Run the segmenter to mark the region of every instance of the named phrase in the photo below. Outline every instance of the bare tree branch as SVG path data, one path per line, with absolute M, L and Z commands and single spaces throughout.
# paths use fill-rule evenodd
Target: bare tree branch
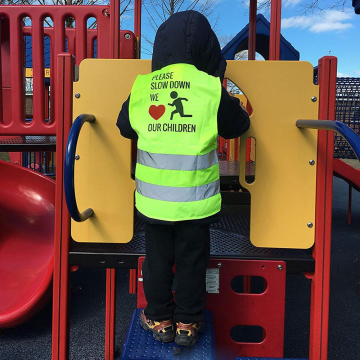
M 148 0 L 143 0 L 143 5 L 146 13 L 148 17 L 149 24 L 155 33 L 160 25 L 168 19 L 172 15 L 180 11 L 190 10 L 194 10 L 198 11 L 203 14 L 207 17 L 211 16 L 217 5 L 218 0 Z M 148 45 L 152 48 L 153 44 L 153 40 L 150 40 L 150 36 L 144 36 L 143 34 L 143 38 Z M 213 28 L 215 27 L 218 21 L 218 16 L 213 23 Z M 148 49 L 142 49 L 144 50 L 151 55 L 151 51 Z
M 336 9 L 344 12 L 346 4 L 350 2 L 346 0 L 331 0 L 333 1 L 325 0 L 307 0 L 302 4 L 300 4 L 301 8 L 300 12 L 304 15 L 308 13 L 319 12 L 326 10 L 332 10 Z M 268 13 L 270 10 L 271 0 L 259 0 L 258 3 L 258 10 L 264 10 L 265 13 Z M 244 5 L 248 6 L 250 0 L 241 0 Z M 291 3 L 291 0 L 285 0 L 285 2 Z

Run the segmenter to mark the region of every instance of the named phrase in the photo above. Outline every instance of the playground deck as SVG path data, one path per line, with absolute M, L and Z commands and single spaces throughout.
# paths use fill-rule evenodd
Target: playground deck
M 360 169 L 360 162 L 356 159 L 340 159 L 349 165 L 356 169 Z

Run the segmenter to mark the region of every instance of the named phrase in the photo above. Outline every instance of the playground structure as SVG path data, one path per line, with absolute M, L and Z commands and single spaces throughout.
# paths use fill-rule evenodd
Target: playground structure
M 2 6 L 0 10 L 1 14 L 1 90 L 0 99 L 1 106 L 0 129 L 2 151 L 16 152 L 35 151 L 36 155 L 29 159 L 29 167 L 33 163 L 42 164 L 44 158 L 48 162 L 42 151 L 55 151 L 57 130 L 56 111 L 62 99 L 61 93 L 57 93 L 57 85 L 62 75 L 59 69 L 57 55 L 67 50 L 76 56 L 77 64 L 86 57 L 95 55 L 94 46 L 96 41 L 96 56 L 104 58 L 119 57 L 120 50 L 123 57 L 134 58 L 136 49 L 136 39 L 133 33 L 120 31 L 115 15 L 110 18 L 110 10 L 115 14 L 119 13 L 118 5 L 114 1 L 111 6 L 87 6 L 83 7 L 69 6 Z M 9 268 L 3 272 L 5 279 L 2 283 L 1 329 L 24 322 L 44 304 L 50 286 L 53 273 L 54 239 L 54 213 L 59 214 L 59 202 L 54 212 L 54 199 L 48 199 L 48 204 L 41 199 L 49 198 L 50 190 L 41 190 L 49 180 L 37 175 L 28 175 L 27 169 L 7 167 L 1 163 L 2 176 L 8 175 L 7 181 L 2 177 L 1 209 L 1 219 L 19 227 L 31 230 L 26 238 L 20 229 L 15 234 L 11 227 L 2 227 L 2 247 L 1 260 L 7 259 L 2 263 Z M 33 110 L 32 119 L 27 118 L 25 112 L 25 73 L 23 69 L 24 49 L 23 42 L 24 36 L 31 36 L 32 48 Z M 50 39 L 50 66 L 52 74 L 50 80 L 50 93 L 44 70 L 44 39 Z M 31 227 L 27 224 L 29 207 L 34 202 L 38 204 L 33 210 L 35 216 L 37 209 L 43 208 L 43 214 L 38 210 L 45 225 L 41 229 L 38 218 Z M 26 260 L 19 250 L 19 244 L 27 239 L 28 245 L 35 236 L 38 246 L 28 252 Z M 18 284 L 22 291 L 14 289 L 10 286 L 23 270 L 27 272 L 29 265 L 33 270 L 27 274 L 33 276 L 32 282 L 25 280 L 30 278 L 23 276 L 23 283 Z M 76 20 L 76 29 L 65 29 L 65 19 L 71 16 Z M 87 20 L 91 17 L 97 18 L 97 30 L 87 30 Z M 51 17 L 54 25 L 50 28 L 45 27 L 43 22 L 46 17 Z M 31 27 L 23 25 L 25 16 L 31 18 Z M 15 195 L 10 198 L 6 188 L 8 184 L 9 194 L 12 188 Z M 28 179 L 30 183 L 25 187 L 20 184 Z M 18 201 L 17 195 L 24 197 L 22 201 Z M 18 220 L 14 220 L 14 214 L 18 214 Z M 14 265 L 9 267 L 9 260 Z M 54 192 L 54 183 L 46 187 L 52 186 Z M 49 228 L 53 231 L 50 235 Z
M 121 102 L 119 94 L 109 91 L 112 79 L 102 82 L 103 73 L 116 74 L 123 99 L 129 93 L 134 77 L 141 72 L 149 72 L 149 62 L 129 61 L 89 60 L 80 65 L 80 82 L 73 84 L 75 73 L 74 61 L 70 53 L 65 54 L 65 33 L 64 20 L 70 13 L 75 19 L 75 60 L 77 65 L 86 55 L 86 18 L 91 15 L 98 19 L 98 57 L 104 59 L 119 58 L 119 44 L 125 44 L 118 25 L 116 1 L 109 6 L 85 7 L 50 6 L 40 7 L 1 7 L 1 11 L 10 21 L 1 25 L 10 30 L 10 62 L 3 61 L 7 53 L 2 47 L 2 74 L 4 79 L 6 64 L 11 64 L 8 87 L 3 86 L 3 113 L 7 113 L 4 105 L 11 107 L 11 118 L 2 117 L 1 135 L 15 136 L 56 135 L 56 154 L 57 174 L 55 208 L 55 249 L 53 321 L 53 359 L 68 359 L 69 323 L 68 314 L 69 264 L 107 267 L 106 342 L 106 359 L 114 359 L 114 305 L 115 267 L 131 268 L 134 285 L 134 270 L 140 272 L 137 260 L 143 251 L 133 253 L 126 248 L 107 247 L 104 243 L 96 253 L 89 243 L 94 239 L 93 230 L 101 242 L 109 241 L 111 231 L 114 242 L 129 242 L 133 229 L 132 218 L 133 206 L 132 199 L 116 203 L 127 217 L 119 224 L 120 228 L 112 228 L 114 220 L 107 218 L 117 210 L 108 206 L 108 196 L 102 192 L 91 199 L 88 195 L 91 188 L 87 178 L 95 179 L 94 186 L 112 189 L 115 183 L 105 185 L 102 180 L 119 181 L 115 176 L 99 178 L 100 168 L 88 170 L 90 151 L 114 153 L 114 148 L 122 167 L 118 174 L 127 184 L 122 193 L 130 199 L 134 187 L 131 178 L 130 144 L 111 129 L 119 109 L 113 107 Z M 272 252 L 270 257 L 260 252 L 256 261 L 241 250 L 235 251 L 236 245 L 250 240 L 234 234 L 223 240 L 233 243 L 226 255 L 220 252 L 213 259 L 210 267 L 215 269 L 219 260 L 223 263 L 221 284 L 230 297 L 229 279 L 240 274 L 248 279 L 262 272 L 268 284 L 266 299 L 275 291 L 278 296 L 266 304 L 259 295 L 255 311 L 263 312 L 261 325 L 267 334 L 260 344 L 240 344 L 230 339 L 229 334 L 217 335 L 219 353 L 226 346 L 232 356 L 282 356 L 285 276 L 287 271 L 305 272 L 312 281 L 311 327 L 309 358 L 315 360 L 327 358 L 328 297 L 329 287 L 333 137 L 332 132 L 299 130 L 294 123 L 299 119 L 334 119 L 335 103 L 336 61 L 335 57 L 324 57 L 319 63 L 319 87 L 312 84 L 312 67 L 303 63 L 247 63 L 239 65 L 230 62 L 227 76 L 235 81 L 244 91 L 255 110 L 252 118 L 263 118 L 258 112 L 263 106 L 262 99 L 256 97 L 250 85 L 250 77 L 271 67 L 272 71 L 283 77 L 294 67 L 301 70 L 304 76 L 293 80 L 300 83 L 308 90 L 301 94 L 306 110 L 301 116 L 296 108 L 289 122 L 287 107 L 283 112 L 283 127 L 293 126 L 288 131 L 301 142 L 300 134 L 310 136 L 310 144 L 305 163 L 296 158 L 293 176 L 302 169 L 308 172 L 307 178 L 312 192 L 307 206 L 300 213 L 309 219 L 302 230 L 309 242 L 302 243 L 300 237 L 293 244 L 286 242 L 295 230 L 288 228 L 283 230 L 279 223 L 272 227 L 273 235 L 265 238 L 260 232 L 257 236 L 262 246 L 286 248 L 308 248 L 315 242 L 311 256 L 308 252 Z M 75 167 L 75 180 L 76 198 L 81 208 L 93 207 L 95 216 L 79 224 L 71 224 L 64 196 L 64 155 L 72 119 L 82 113 L 95 115 L 95 124 L 85 124 L 78 142 L 80 158 Z M 20 21 L 25 14 L 32 17 L 34 98 L 34 116 L 30 123 L 26 122 L 21 92 L 23 80 L 20 72 L 22 27 Z M 264 198 L 255 199 L 258 185 L 265 174 L 275 176 L 266 191 L 269 195 L 279 187 L 275 171 L 260 166 L 256 167 L 256 185 L 252 189 L 244 177 L 245 149 L 242 141 L 241 186 L 250 189 L 252 218 L 250 226 L 251 238 L 264 218 Z M 40 20 L 51 13 L 54 19 L 51 79 L 56 96 L 50 96 L 49 122 L 45 114 L 45 97 L 42 59 L 44 33 Z M 279 59 L 280 16 L 281 2 L 272 0 L 270 60 Z M 43 145 L 39 141 L 29 145 L 26 138 L 20 138 L 18 144 L 8 144 L 2 149 L 36 149 Z M 242 294 L 231 299 L 227 305 L 243 307 L 255 300 L 254 295 Z M 250 59 L 255 57 L 254 22 L 254 0 L 250 12 Z M 70 170 L 66 176 L 70 191 L 74 190 L 72 174 L 75 157 L 68 156 Z M 84 247 L 70 243 L 70 226 L 73 239 L 79 240 L 79 234 L 87 229 Z M 240 312 L 234 324 L 250 324 L 254 319 L 252 312 L 247 320 Z M 137 1 L 135 36 L 140 37 L 140 5 Z M 236 79 L 240 69 L 247 69 L 249 73 L 248 83 Z M 218 319 L 222 315 L 228 328 L 231 324 L 228 317 L 218 313 L 216 307 L 210 301 L 209 306 Z M 92 118 L 80 117 L 78 131 L 71 139 L 75 141 L 83 124 Z M 260 141 L 261 135 L 255 126 L 251 135 Z M 90 91 L 93 77 L 99 86 L 98 90 Z M 79 214 L 76 206 L 68 206 L 74 217 Z M 90 146 L 88 138 L 93 136 L 98 146 Z M 135 37 L 128 48 L 135 54 Z M 104 139 L 110 139 L 112 146 L 104 147 Z M 99 96 L 107 105 L 99 109 Z M 264 156 L 260 151 L 257 157 L 259 165 Z M 111 135 L 104 131 L 108 120 Z M 141 235 L 135 233 L 132 241 L 141 239 Z M 212 230 L 212 235 L 222 236 L 221 232 Z M 246 192 L 241 192 L 242 201 L 248 197 Z M 277 155 L 269 154 L 268 161 Z M 100 197 L 106 205 L 105 213 Z M 89 176 L 90 171 L 95 171 L 95 176 Z M 276 200 L 283 196 L 279 191 Z M 277 236 L 280 228 L 280 244 Z M 139 308 L 145 304 L 139 300 Z M 212 301 L 219 302 L 219 296 Z M 299 95 L 294 91 L 290 96 Z M 54 150 L 54 143 L 49 144 Z M 273 312 L 271 306 L 277 307 Z

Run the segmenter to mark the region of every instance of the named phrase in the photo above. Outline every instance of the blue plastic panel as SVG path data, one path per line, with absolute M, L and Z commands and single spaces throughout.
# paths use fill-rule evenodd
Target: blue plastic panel
M 258 14 L 256 18 L 256 51 L 263 56 L 265 60 L 269 60 L 269 50 L 270 28 L 270 23 L 262 14 Z M 248 49 L 249 27 L 248 23 L 222 50 L 222 54 L 226 60 L 234 60 L 236 54 L 240 51 L 246 50 Z M 300 58 L 300 54 L 281 34 L 280 45 L 280 60 L 287 60 L 298 61 Z
M 182 360 L 216 360 L 216 355 L 215 336 L 212 316 L 210 312 L 205 310 L 204 316 L 205 314 L 206 327 L 203 333 L 200 335 L 199 342 L 191 348 L 180 347 L 173 342 L 169 343 L 162 343 L 155 340 L 152 333 L 143 329 L 139 323 L 139 319 L 142 309 L 136 309 L 132 316 L 129 327 L 123 346 L 120 359 L 122 360 L 137 359 L 144 359 L 148 360 L 153 359 Z M 174 347 L 181 348 L 180 354 L 174 355 Z

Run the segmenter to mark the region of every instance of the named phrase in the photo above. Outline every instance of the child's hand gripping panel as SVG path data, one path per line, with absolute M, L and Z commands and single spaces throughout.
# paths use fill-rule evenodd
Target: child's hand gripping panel
M 313 102 L 313 97 L 319 98 L 318 86 L 313 84 L 313 68 L 310 63 L 302 62 L 270 61 L 228 61 L 226 77 L 238 85 L 244 93 L 252 106 L 251 127 L 241 138 L 240 153 L 240 182 L 251 194 L 250 240 L 255 246 L 281 248 L 308 248 L 313 245 L 315 233 L 315 216 L 317 141 L 317 130 L 299 130 L 295 124 L 297 119 L 318 119 L 318 101 Z M 255 181 L 250 184 L 245 181 L 246 141 L 250 136 L 256 139 L 256 148 Z M 315 160 L 315 164 L 311 165 L 311 160 Z
M 91 208 L 95 211 L 93 216 L 80 224 L 72 220 L 71 233 L 73 239 L 79 242 L 110 243 L 123 243 L 128 242 L 133 238 L 134 196 L 135 184 L 131 177 L 131 141 L 122 137 L 116 125 L 116 121 L 122 104 L 130 94 L 133 82 L 138 74 L 145 74 L 151 72 L 151 62 L 135 60 L 110 60 L 91 59 L 81 62 L 79 72 L 79 81 L 74 84 L 74 94 L 79 93 L 80 97 L 73 99 L 73 119 L 82 114 L 92 114 L 97 118 L 93 124 L 85 124 L 81 131 L 76 152 L 81 158 L 75 162 L 75 191 L 79 209 Z

